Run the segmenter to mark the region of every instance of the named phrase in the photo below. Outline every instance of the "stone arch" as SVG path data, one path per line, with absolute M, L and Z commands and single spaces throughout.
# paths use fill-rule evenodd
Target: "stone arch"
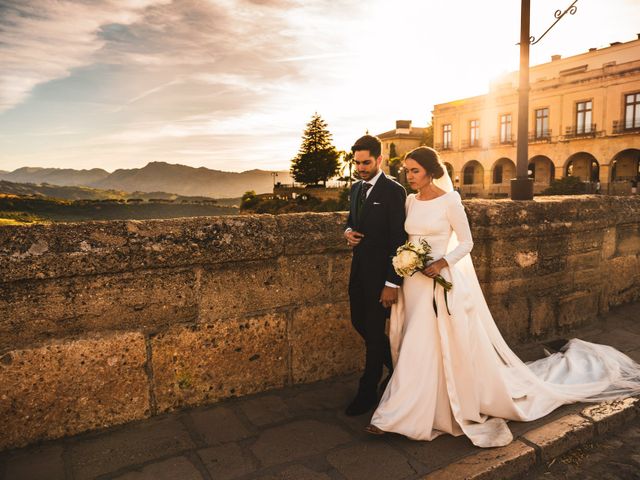
M 548 157 L 544 155 L 538 155 L 531 158 L 528 165 L 529 177 L 533 179 L 535 183 L 548 185 L 555 177 L 555 166 L 552 160 Z
M 620 151 L 616 154 L 611 161 L 610 166 L 610 182 L 625 182 L 633 180 L 637 180 L 640 175 L 640 149 L 631 148 Z
M 463 185 L 482 185 L 484 178 L 484 169 L 480 163 L 476 160 L 472 160 L 464 164 L 462 169 Z
M 516 165 L 510 158 L 502 157 L 496 161 L 493 165 L 491 169 L 491 176 L 493 184 L 503 184 L 508 183 L 511 179 L 516 177 Z
M 565 176 L 574 176 L 579 178 L 583 181 L 598 182 L 599 178 L 600 167 L 599 163 L 593 155 L 587 152 L 579 152 L 571 155 L 566 161 L 564 167 L 564 172 Z

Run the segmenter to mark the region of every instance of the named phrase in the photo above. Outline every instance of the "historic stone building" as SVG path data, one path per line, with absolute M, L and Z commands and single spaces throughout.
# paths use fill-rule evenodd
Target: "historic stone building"
M 395 129 L 376 135 L 382 141 L 382 152 L 383 162 L 382 167 L 385 172 L 389 174 L 389 159 L 395 157 L 401 157 L 409 151 L 425 143 L 426 128 L 418 127 L 412 127 L 412 120 L 397 120 Z
M 599 186 L 602 193 L 629 193 L 640 172 L 640 34 L 637 40 L 622 43 L 616 42 L 605 48 L 591 48 L 588 52 L 563 59 L 555 54 L 549 63 L 530 67 L 529 136 L 529 175 L 535 179 L 535 192 L 540 193 L 552 180 L 574 175 L 589 184 L 590 190 L 595 191 Z M 434 141 L 456 184 L 466 196 L 496 197 L 509 195 L 510 181 L 515 175 L 518 93 L 518 72 L 514 72 L 493 83 L 488 94 L 435 105 L 433 113 Z

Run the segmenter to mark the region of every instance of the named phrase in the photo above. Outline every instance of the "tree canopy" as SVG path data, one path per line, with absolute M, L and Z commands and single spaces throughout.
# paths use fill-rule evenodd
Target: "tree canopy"
M 308 185 L 316 185 L 321 182 L 326 185 L 326 181 L 337 174 L 339 169 L 339 153 L 333 145 L 331 133 L 329 132 L 327 124 L 316 111 L 307 125 L 302 138 L 302 143 L 296 157 L 292 160 L 291 171 L 295 181 Z

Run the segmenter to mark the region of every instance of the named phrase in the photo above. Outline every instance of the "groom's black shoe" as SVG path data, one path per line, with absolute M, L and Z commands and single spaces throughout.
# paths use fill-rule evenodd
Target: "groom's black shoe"
M 373 394 L 359 391 L 354 399 L 344 412 L 348 416 L 356 416 L 364 414 L 368 412 L 374 408 L 378 404 L 378 400 L 377 396 L 374 390 Z

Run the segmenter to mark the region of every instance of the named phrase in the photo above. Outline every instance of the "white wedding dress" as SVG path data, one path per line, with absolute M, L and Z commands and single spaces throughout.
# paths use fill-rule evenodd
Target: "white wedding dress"
M 614 348 L 573 339 L 563 351 L 528 364 L 523 363 L 510 349 L 501 336 L 489 311 L 469 255 L 473 244 L 468 222 L 459 194 L 453 191 L 449 182 L 443 186 L 447 193 L 433 200 L 421 201 L 410 195 L 406 203 L 407 214 L 405 228 L 411 240 L 426 239 L 431 246 L 434 259 L 445 257 L 449 265 L 440 273 L 454 284 L 448 295 L 449 314 L 445 305 L 443 288 L 438 285 L 434 295 L 433 280 L 420 273 L 404 279 L 397 304 L 391 310 L 390 337 L 395 370 L 370 423 L 382 430 L 398 433 L 417 440 L 431 440 L 443 433 L 466 435 L 478 447 L 504 446 L 513 440 L 505 420 L 530 421 L 542 417 L 562 405 L 573 402 L 606 400 L 640 393 L 640 365 Z

